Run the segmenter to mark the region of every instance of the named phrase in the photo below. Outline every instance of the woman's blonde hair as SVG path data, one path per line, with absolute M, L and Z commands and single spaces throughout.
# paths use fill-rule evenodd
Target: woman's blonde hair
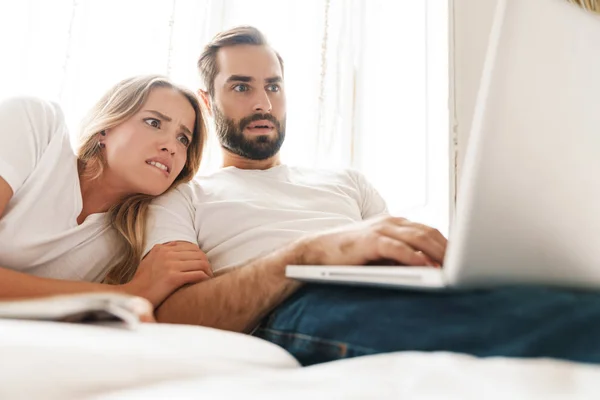
M 206 128 L 203 108 L 194 93 L 169 81 L 166 77 L 157 75 L 134 77 L 121 81 L 108 91 L 93 107 L 84 121 L 81 136 L 81 144 L 78 151 L 79 162 L 87 179 L 94 180 L 101 176 L 107 164 L 99 143 L 99 136 L 101 132 L 119 125 L 127 120 L 140 110 L 154 88 L 170 88 L 177 91 L 186 97 L 195 110 L 196 117 L 192 139 L 187 151 L 187 158 L 184 168 L 175 180 L 171 188 L 180 183 L 190 181 L 198 171 L 206 139 Z M 121 284 L 130 281 L 140 263 L 145 244 L 145 231 L 148 206 L 154 196 L 143 194 L 134 194 L 108 209 L 108 222 L 118 233 L 125 246 L 125 251 L 121 260 L 109 270 L 104 280 L 106 283 Z
M 581 6 L 585 9 L 594 12 L 600 13 L 600 4 L 599 0 L 567 0 L 573 3 L 577 4 Z

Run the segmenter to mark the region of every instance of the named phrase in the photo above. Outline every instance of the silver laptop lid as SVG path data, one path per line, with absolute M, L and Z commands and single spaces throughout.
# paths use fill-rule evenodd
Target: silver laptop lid
M 461 284 L 528 282 L 600 287 L 600 18 L 563 0 L 499 0 L 479 92 L 457 205 L 457 215 L 446 260 L 447 274 L 450 284 L 460 280 Z

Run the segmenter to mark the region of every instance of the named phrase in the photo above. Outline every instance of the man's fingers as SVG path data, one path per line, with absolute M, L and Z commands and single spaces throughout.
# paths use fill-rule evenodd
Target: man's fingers
M 419 252 L 405 242 L 397 240 L 387 236 L 380 236 L 377 243 L 378 249 L 378 253 L 381 258 L 390 259 L 394 260 L 402 264 L 414 266 L 429 265 L 433 266 L 428 258 L 423 253 Z
M 442 267 L 442 263 L 437 262 L 433 260 L 427 256 L 421 251 L 417 251 L 418 254 L 424 254 L 422 255 L 428 259 L 428 261 L 426 265 L 437 267 Z
M 429 258 L 424 265 L 431 265 L 431 259 L 437 263 L 442 263 L 445 255 L 445 249 L 444 245 L 439 243 L 428 235 L 425 231 L 414 228 L 410 226 L 401 226 L 387 225 L 379 231 L 383 235 L 398 241 L 405 243 L 416 251 L 420 251 Z
M 446 250 L 445 244 L 440 243 L 432 238 L 428 234 L 423 231 L 417 231 L 407 235 L 405 240 L 412 246 L 421 251 L 427 256 L 437 263 L 442 263 L 444 259 Z
M 418 223 L 414 222 L 410 222 L 407 226 L 411 226 L 425 232 L 444 248 L 445 251 L 447 244 L 447 240 L 438 230 L 423 224 Z
M 421 245 L 427 246 L 426 242 L 432 241 L 437 243 L 437 251 L 434 249 L 422 249 L 428 254 L 432 256 L 436 253 L 436 258 L 442 257 L 439 261 L 442 261 L 447 247 L 447 239 L 436 229 L 429 226 L 411 221 L 401 217 L 396 217 L 388 216 L 383 218 L 380 222 L 382 227 L 394 227 L 399 229 L 395 233 L 406 233 L 406 229 L 410 228 L 414 229 L 411 237 L 414 236 L 416 240 L 411 240 L 411 245 L 419 247 L 418 243 L 421 242 Z M 400 240 L 407 239 L 407 237 L 399 237 L 392 235 Z M 391 231 L 387 231 L 388 235 Z
M 391 216 L 384 219 L 384 223 L 390 224 L 403 227 L 408 226 L 413 227 L 425 232 L 429 235 L 434 239 L 440 243 L 446 243 L 447 239 L 435 228 L 400 217 L 391 217 Z

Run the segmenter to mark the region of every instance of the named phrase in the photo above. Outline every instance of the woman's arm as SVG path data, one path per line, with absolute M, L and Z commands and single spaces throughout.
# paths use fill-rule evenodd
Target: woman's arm
M 108 291 L 126 293 L 123 287 L 85 282 L 66 281 L 42 278 L 6 269 L 0 266 L 0 299 L 20 298 L 31 297 L 37 297 L 60 294 L 69 294 L 87 292 L 104 292 Z M 4 179 L 0 176 L 0 219 L 1 219 L 5 209 L 13 195 L 12 189 Z
M 41 297 L 47 296 L 93 292 L 107 292 L 128 293 L 122 285 L 111 285 L 96 283 L 71 281 L 43 278 L 15 271 L 0 267 L 0 300 Z
M 174 243 L 169 245 L 157 246 L 142 262 L 140 267 L 144 266 L 129 283 L 118 285 L 113 285 L 80 281 L 72 281 L 39 277 L 7 269 L 0 266 L 0 299 L 28 298 L 64 294 L 70 294 L 90 292 L 116 292 L 134 295 L 146 298 L 156 307 L 172 292 L 183 285 L 198 282 L 208 278 L 213 275 L 205 255 L 199 250 L 197 245 L 192 245 L 188 243 Z M 0 176 L 0 220 L 14 192 L 7 182 Z

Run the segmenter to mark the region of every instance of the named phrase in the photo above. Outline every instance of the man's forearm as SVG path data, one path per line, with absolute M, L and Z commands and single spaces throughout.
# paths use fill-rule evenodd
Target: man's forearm
M 285 278 L 285 265 L 303 263 L 305 242 L 299 241 L 232 271 L 200 283 L 182 288 L 169 297 L 155 312 L 158 322 L 193 324 L 241 332 L 248 332 L 258 324 L 263 317 L 300 287 L 301 283 Z

